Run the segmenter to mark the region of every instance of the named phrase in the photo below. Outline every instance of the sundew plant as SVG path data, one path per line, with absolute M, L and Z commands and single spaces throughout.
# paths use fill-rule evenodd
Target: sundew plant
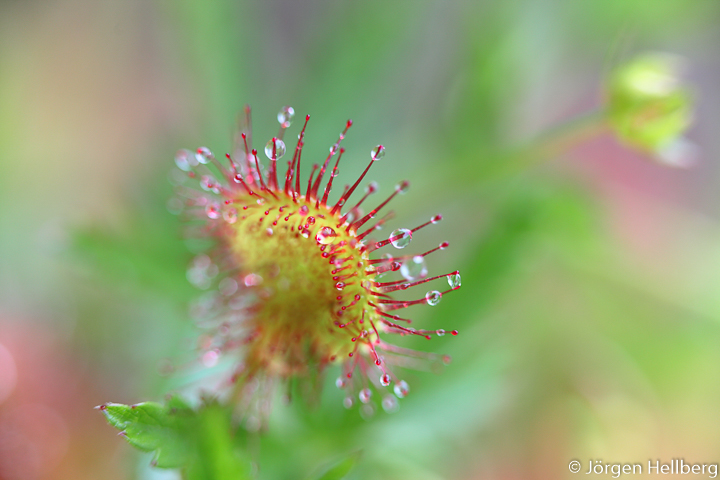
M 295 110 L 287 105 L 276 115 L 280 131 L 255 149 L 250 106 L 241 113 L 233 151 L 217 157 L 209 147 L 178 150 L 170 177 L 174 193 L 167 203 L 169 211 L 181 218 L 183 235 L 204 245 L 187 267 L 187 280 L 200 291 L 190 309 L 198 334 L 196 357 L 187 365 L 165 369 L 171 376 L 182 377 L 192 371 L 208 372 L 169 395 L 164 403 L 147 402 L 130 405 L 106 403 L 98 407 L 133 447 L 153 453 L 152 466 L 175 469 L 188 479 L 263 478 L 263 466 L 252 444 L 264 435 L 272 419 L 274 402 L 279 395 L 284 404 L 298 402 L 317 407 L 328 374 L 342 393 L 342 401 L 323 409 L 347 409 L 366 421 L 385 422 L 383 412 L 402 414 L 399 401 L 410 393 L 407 371 L 441 371 L 452 362 L 450 356 L 424 347 L 410 348 L 392 342 L 393 335 L 427 339 L 459 334 L 453 327 L 427 328 L 401 312 L 417 304 L 432 307 L 461 286 L 460 271 L 432 273 L 426 263 L 430 255 L 450 247 L 446 240 L 427 250 L 412 251 L 413 239 L 444 219 L 434 211 L 418 226 L 384 229 L 395 217 L 387 205 L 409 191 L 409 181 L 399 181 L 387 196 L 374 200 L 379 188 L 370 173 L 394 157 L 382 144 L 370 146 L 360 175 L 341 184 L 343 162 L 359 160 L 341 145 L 354 123 L 349 119 L 326 155 L 318 161 L 303 156 L 310 129 L 310 115 L 304 115 L 294 130 Z M 691 121 L 691 94 L 678 78 L 678 58 L 656 54 L 642 57 L 615 72 L 605 96 L 606 102 L 599 110 L 552 131 L 527 147 L 502 157 L 497 171 L 510 176 L 527 167 L 530 160 L 583 141 L 604 127 L 613 129 L 623 141 L 654 156 L 661 164 L 688 166 L 687 142 L 682 136 Z M 323 470 L 315 478 L 344 478 L 362 458 L 356 450 Z M 313 162 L 309 175 L 302 177 L 302 163 Z
M 237 148 L 221 163 L 207 146 L 193 152 L 183 149 L 174 156 L 177 169 L 172 176 L 176 194 L 168 206 L 187 223 L 186 234 L 211 241 L 208 250 L 195 257 L 187 273 L 188 280 L 201 290 L 209 290 L 192 310 L 203 332 L 198 361 L 205 367 L 213 367 L 228 356 L 231 364 L 213 391 L 207 393 L 196 411 L 174 396 L 165 407 L 150 402 L 131 406 L 109 403 L 98 407 L 133 445 L 156 453 L 154 464 L 161 467 L 180 467 L 187 478 L 222 478 L 225 474 L 208 464 L 213 461 L 193 451 L 201 447 L 186 436 L 207 421 L 208 410 L 228 409 L 234 419 L 223 428 L 240 427 L 250 431 L 261 431 L 267 422 L 278 387 L 286 389 L 289 401 L 292 380 L 302 384 L 300 390 L 317 396 L 327 370 L 335 366 L 336 386 L 344 391 L 343 407 L 350 409 L 359 403 L 361 416 L 371 418 L 379 407 L 391 414 L 411 389 L 400 371 L 407 368 L 434 370 L 450 363 L 450 356 L 396 346 L 385 338 L 392 334 L 417 336 L 429 340 L 434 336 L 459 335 L 457 330 L 415 328 L 411 319 L 397 314 L 412 305 L 438 306 L 443 296 L 462 287 L 459 271 L 430 276 L 424 257 L 449 247 L 447 240 L 424 252 L 403 254 L 419 230 L 440 223 L 442 216 L 436 213 L 415 228 L 398 228 L 379 240 L 383 227 L 394 215 L 383 208 L 410 188 L 408 180 L 397 184 L 390 195 L 365 212 L 364 206 L 378 189 L 376 181 L 360 187 L 371 167 L 387 155 L 383 144 L 371 148 L 367 166 L 354 182 L 345 186 L 340 195 L 330 200 L 344 150 L 340 145 L 353 123 L 350 119 L 322 163 L 315 165 L 306 181 L 299 173 L 310 115 L 306 115 L 286 171 L 280 173 L 279 162 L 286 154 L 285 134 L 295 115 L 293 107 L 285 106 L 278 112 L 279 133 L 263 146 L 269 165 L 264 168 L 252 143 L 251 110 L 246 106 Z M 247 459 L 233 454 L 233 445 L 221 445 L 234 472 L 247 472 Z M 410 294 L 420 288 L 427 287 L 415 298 L 396 298 L 393 294 Z M 444 292 L 431 288 L 445 283 Z
M 221 355 L 237 355 L 241 362 L 230 372 L 234 400 L 244 411 L 252 404 L 269 405 L 269 398 L 252 400 L 274 390 L 273 384 L 297 378 L 316 382 L 333 363 L 341 370 L 336 384 L 348 393 L 343 402 L 349 409 L 358 399 L 369 416 L 374 409 L 371 400 L 376 391 L 384 410 L 394 410 L 397 398 L 407 395 L 409 386 L 392 367 L 435 362 L 449 363 L 449 357 L 433 355 L 394 346 L 379 334 L 419 335 L 428 339 L 446 334 L 444 329 L 417 329 L 396 313 L 416 304 L 438 305 L 443 295 L 461 287 L 459 271 L 429 277 L 425 256 L 448 247 L 448 241 L 425 252 L 403 254 L 418 231 L 443 219 L 437 214 L 415 228 L 398 228 L 380 240 L 376 238 L 393 213 L 384 209 L 396 196 L 407 193 L 409 182 L 398 183 L 390 196 L 364 212 L 365 205 L 378 188 L 374 181 L 360 187 L 371 166 L 385 157 L 385 147 L 378 145 L 370 151 L 367 167 L 358 178 L 330 202 L 332 190 L 345 149 L 339 146 L 353 123 L 349 120 L 321 165 L 315 165 L 307 181 L 299 173 L 309 114 L 305 120 L 285 172 L 279 172 L 279 161 L 288 151 L 283 139 L 295 113 L 293 107 L 283 107 L 278 116 L 280 132 L 263 146 L 270 166 L 264 169 L 251 142 L 250 107 L 245 110 L 247 127 L 238 134 L 240 147 L 221 164 L 207 147 L 200 147 L 196 153 L 181 149 L 174 161 L 187 178 L 179 177 L 177 204 L 179 214 L 194 224 L 187 232 L 214 240 L 212 250 L 195 258 L 187 278 L 199 288 L 215 287 L 218 293 L 199 305 L 200 322 L 212 330 L 202 354 L 204 364 L 214 364 Z M 397 299 L 389 294 L 431 284 L 435 279 L 447 284 L 444 292 L 432 289 L 419 295 L 419 299 Z M 401 280 L 384 280 L 389 272 L 399 272 Z M 384 392 L 391 385 L 395 395 Z

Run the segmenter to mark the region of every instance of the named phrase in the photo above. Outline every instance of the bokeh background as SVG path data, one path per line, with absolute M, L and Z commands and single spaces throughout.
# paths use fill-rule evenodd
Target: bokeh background
M 363 421 L 356 410 L 345 411 L 331 371 L 319 408 L 277 403 L 266 435 L 253 441 L 260 479 L 302 479 L 354 451 L 363 453 L 350 479 L 502 479 L 571 478 L 568 461 L 631 462 L 682 458 L 691 463 L 720 463 L 720 135 L 720 2 L 685 0 L 341 1 L 5 0 L 0 3 L 0 479 L 173 479 L 177 473 L 149 468 L 150 458 L 127 445 L 92 407 L 107 401 L 130 403 L 159 399 L 180 380 L 158 375 L 164 362 L 192 359 L 196 333 L 186 307 L 198 294 L 184 277 L 192 255 L 180 235 L 180 223 L 165 208 L 172 189 L 167 177 L 175 150 L 206 145 L 221 153 L 229 150 L 237 112 L 247 103 L 253 105 L 256 137 L 269 139 L 277 130 L 276 113 L 284 104 L 311 115 L 305 158 L 320 158 L 349 117 L 356 121 L 344 143 L 348 151 L 340 178 L 349 182 L 365 166 L 371 147 L 383 142 L 388 154 L 372 173 L 386 191 L 402 178 L 412 181 L 412 190 L 394 205 L 400 227 L 413 226 L 440 212 L 446 219 L 414 240 L 415 248 L 448 240 L 452 248 L 428 258 L 431 274 L 461 269 L 463 286 L 435 307 L 415 308 L 419 326 L 460 330 L 462 335 L 402 344 L 453 355 L 453 363 L 441 375 L 408 372 L 412 390 L 398 412 Z M 603 105 L 603 83 L 614 67 L 647 50 L 684 55 L 697 99 L 696 124 L 688 134 L 699 150 L 697 165 L 687 170 L 664 167 L 603 131 L 552 155 L 528 155 L 526 168 L 497 173 L 492 167 L 545 131 Z

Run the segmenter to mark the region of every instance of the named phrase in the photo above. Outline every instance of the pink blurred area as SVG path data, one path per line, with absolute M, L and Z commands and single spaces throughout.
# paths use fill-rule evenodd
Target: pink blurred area
M 0 161 L 0 244 L 4 245 L 0 257 L 0 480 L 129 479 L 127 448 L 93 406 L 118 397 L 91 359 L 96 357 L 76 334 L 78 313 L 72 300 L 72 290 L 79 278 L 68 273 L 66 250 L 70 230 L 91 220 L 118 221 L 128 186 L 143 172 L 154 168 L 143 164 L 162 129 L 172 122 L 177 102 L 172 101 L 174 84 L 159 61 L 160 39 L 153 36 L 154 9 L 149 3 L 135 1 L 102 3 L 74 0 L 42 2 L 4 2 L 0 7 L 0 65 L 3 72 L 0 88 L 0 143 L 4 154 Z
M 34 326 L 29 322 L 8 322 L 3 318 L 0 322 L 0 480 L 116 479 L 127 478 L 126 463 L 122 461 L 121 451 L 122 445 L 105 423 L 104 418 L 95 411 L 89 401 L 103 396 L 102 387 L 96 380 L 98 374 L 73 348 L 50 329 Z

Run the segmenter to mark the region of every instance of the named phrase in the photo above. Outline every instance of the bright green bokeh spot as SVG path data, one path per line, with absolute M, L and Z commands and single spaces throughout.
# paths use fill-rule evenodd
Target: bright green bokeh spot
M 679 141 L 692 122 L 693 110 L 693 96 L 690 90 L 680 77 L 683 62 L 681 58 L 666 54 L 649 54 L 637 58 L 619 69 L 612 75 L 608 87 L 608 114 L 610 123 L 622 140 L 636 147 L 653 154 L 662 156 L 663 152 Z

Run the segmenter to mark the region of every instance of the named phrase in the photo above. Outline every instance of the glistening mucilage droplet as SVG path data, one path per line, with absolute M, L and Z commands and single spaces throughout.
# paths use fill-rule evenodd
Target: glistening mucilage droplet
M 400 271 L 401 275 L 407 280 L 412 281 L 427 277 L 428 272 L 425 261 L 423 256 L 415 256 L 406 260 L 402 264 Z
M 407 247 L 410 243 L 412 239 L 412 232 L 408 229 L 402 228 L 393 231 L 390 236 L 391 244 L 396 248 L 401 249 Z
M 290 126 L 295 114 L 293 107 L 287 106 L 282 107 L 277 116 L 278 121 L 284 128 L 288 128 Z
M 279 159 L 284 156 L 286 152 L 286 148 L 285 144 L 282 140 L 277 138 L 272 138 L 265 146 L 264 151 L 268 159 L 275 160 Z

